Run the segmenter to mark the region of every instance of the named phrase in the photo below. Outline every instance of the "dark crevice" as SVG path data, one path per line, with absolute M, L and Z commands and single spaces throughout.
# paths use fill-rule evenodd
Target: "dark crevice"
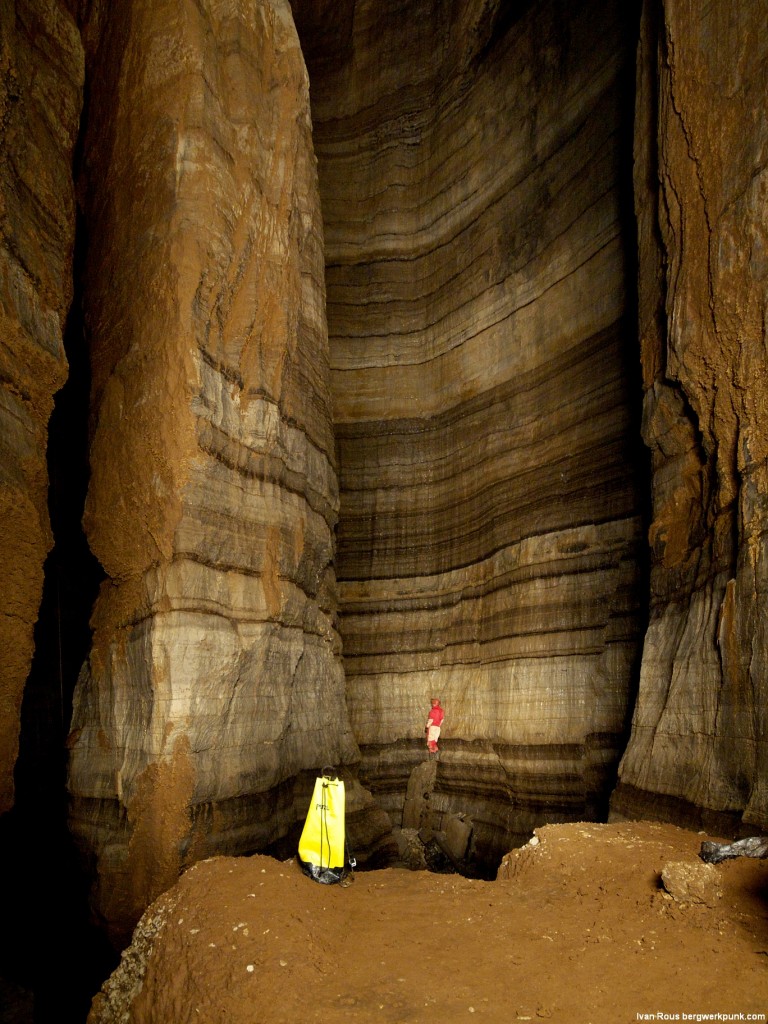
M 64 342 L 70 376 L 57 396 L 50 421 L 47 457 L 49 480 L 49 511 L 55 544 L 45 563 L 43 595 L 34 635 L 35 652 L 21 708 L 19 756 L 15 768 L 15 806 L 0 819 L 0 869 L 2 880 L 3 927 L 0 931 L 0 973 L 17 1002 L 14 1019 L 21 1024 L 82 1024 L 86 1019 L 92 996 L 115 965 L 115 954 L 89 920 L 88 885 L 67 827 L 66 749 L 75 683 L 91 643 L 90 614 L 103 574 L 80 527 L 88 481 L 88 421 L 90 370 L 78 289 L 86 239 L 79 223 L 74 258 L 75 297 L 64 332 Z
M 625 378 L 630 384 L 627 391 L 631 427 L 627 443 L 627 457 L 630 462 L 637 510 L 642 522 L 641 537 L 647 538 L 652 519 L 651 494 L 652 469 L 650 452 L 642 438 L 643 388 L 639 338 L 639 246 L 637 220 L 635 211 L 634 154 L 636 103 L 636 65 L 634 60 L 626 60 L 619 76 L 618 84 L 623 110 L 620 120 L 618 197 L 625 264 L 625 298 L 624 329 L 626 340 L 624 370 Z M 638 644 L 630 675 L 623 735 L 619 744 L 623 753 L 630 739 L 632 720 L 639 690 L 643 645 L 642 640 L 648 630 L 650 599 L 650 551 L 644 542 L 635 548 L 636 566 L 635 603 Z M 635 0 L 625 10 L 625 53 L 632 53 L 640 36 L 641 4 Z M 614 789 L 618 779 L 618 763 L 612 767 L 610 790 Z

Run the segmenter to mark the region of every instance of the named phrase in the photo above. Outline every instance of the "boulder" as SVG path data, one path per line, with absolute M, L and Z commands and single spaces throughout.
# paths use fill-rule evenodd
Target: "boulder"
M 704 864 L 696 862 L 670 862 L 662 869 L 661 878 L 665 891 L 678 903 L 700 905 L 715 907 L 722 896 L 718 870 L 711 864 Z

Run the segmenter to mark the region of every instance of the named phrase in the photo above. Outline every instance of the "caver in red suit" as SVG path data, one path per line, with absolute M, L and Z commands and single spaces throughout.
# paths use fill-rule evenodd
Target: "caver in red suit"
M 439 699 L 433 698 L 431 701 L 431 709 L 426 724 L 425 730 L 427 737 L 427 746 L 430 753 L 438 753 L 438 742 L 444 717 L 444 710 L 440 704 Z

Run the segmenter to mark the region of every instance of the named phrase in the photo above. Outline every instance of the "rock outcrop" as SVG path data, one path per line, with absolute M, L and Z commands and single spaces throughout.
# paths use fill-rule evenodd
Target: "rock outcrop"
M 47 501 L 48 475 L 46 463 L 47 431 L 54 395 L 66 379 L 67 365 L 62 338 L 73 292 L 72 261 L 75 236 L 75 198 L 71 167 L 79 129 L 84 71 L 83 47 L 69 4 L 52 0 L 44 4 L 28 0 L 17 0 L 0 8 L 0 560 L 3 576 L 0 616 L 0 814 L 10 809 L 14 796 L 13 774 L 18 748 L 20 706 L 34 648 L 33 634 L 43 587 L 43 564 L 52 544 Z
M 646 6 L 639 59 L 635 188 L 639 227 L 640 335 L 645 394 L 643 432 L 653 458 L 651 609 L 632 733 L 612 806 L 615 816 L 654 816 L 746 834 L 768 825 L 768 625 L 765 614 L 768 583 L 768 387 L 766 383 L 766 323 L 768 267 L 765 209 L 768 186 L 764 108 L 768 85 L 768 12 L 761 3 L 728 4 L 722 0 L 701 9 L 669 2 Z
M 414 0 L 393 10 L 372 0 L 332 7 L 294 0 L 293 7 L 309 66 L 324 223 L 333 398 L 341 485 L 338 576 L 348 702 L 366 781 L 395 820 L 401 815 L 410 770 L 423 758 L 423 727 L 432 694 L 441 696 L 447 712 L 437 786 L 453 811 L 471 813 L 479 857 L 494 859 L 541 820 L 591 816 L 607 804 L 631 706 L 640 637 L 642 529 L 635 399 L 641 395 L 633 361 L 632 288 L 626 293 L 630 217 L 628 74 L 633 75 L 637 25 L 631 4 L 447 4 Z
M 306 72 L 287 0 L 253 3 L 134 1 L 117 7 L 96 4 L 87 31 L 90 89 L 83 169 L 78 185 L 89 236 L 83 305 L 93 365 L 91 479 L 85 514 L 86 537 L 107 574 L 93 614 L 94 645 L 78 684 L 71 739 L 71 826 L 97 860 L 99 911 L 114 929 L 129 928 L 150 900 L 175 880 L 183 864 L 221 850 L 232 853 L 265 848 L 304 816 L 317 766 L 350 764 L 359 757 L 344 703 L 344 678 L 335 619 L 334 542 L 338 497 L 330 403 L 322 238 Z

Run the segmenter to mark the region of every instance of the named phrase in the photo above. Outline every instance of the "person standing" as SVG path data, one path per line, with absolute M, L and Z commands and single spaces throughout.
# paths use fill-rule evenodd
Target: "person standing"
M 438 742 L 444 717 L 444 710 L 441 706 L 438 698 L 431 698 L 431 709 L 428 716 L 425 729 L 427 740 L 427 747 L 430 753 L 434 754 L 438 753 Z

